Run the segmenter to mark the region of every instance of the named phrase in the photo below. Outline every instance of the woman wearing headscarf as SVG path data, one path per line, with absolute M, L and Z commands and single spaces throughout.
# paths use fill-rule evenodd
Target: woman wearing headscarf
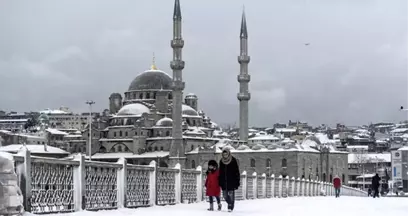
M 228 205 L 228 210 L 229 212 L 233 211 L 234 207 L 235 199 L 235 190 L 239 189 L 240 183 L 240 173 L 238 164 L 236 159 L 231 154 L 230 150 L 228 149 L 224 149 L 222 153 L 222 157 L 219 164 L 219 184 L 222 189 L 224 198 Z

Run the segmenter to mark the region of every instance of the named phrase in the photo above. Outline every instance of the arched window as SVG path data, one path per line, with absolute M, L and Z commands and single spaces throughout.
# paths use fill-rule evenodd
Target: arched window
M 160 150 L 163 151 L 164 149 L 163 145 L 162 147 L 161 145 Z
M 332 182 L 333 178 L 332 174 L 330 174 L 330 182 Z
M 282 163 L 281 166 L 282 164 L 282 168 L 286 168 L 287 166 L 287 161 L 284 157 L 284 159 L 282 159 Z
M 168 96 L 168 99 L 171 100 L 172 100 L 172 97 L 171 92 Z
M 154 151 L 158 151 L 158 147 L 156 145 L 154 148 Z
M 146 94 L 146 99 L 150 99 L 150 93 L 148 91 Z
M 119 152 L 122 152 L 122 146 L 119 145 L 117 148 L 118 153 Z
M 125 134 L 126 138 L 128 136 L 128 132 L 126 130 Z
M 143 99 L 143 93 L 140 93 L 139 95 L 139 99 Z
M 266 167 L 269 167 L 267 168 L 271 167 L 271 161 L 272 160 L 268 159 L 266 161 Z
M 344 185 L 345 179 L 345 174 L 342 174 L 342 182 Z
M 256 167 L 256 163 L 254 159 L 250 159 L 250 165 L 252 168 Z
M 191 163 L 191 168 L 194 169 L 196 168 L 196 165 L 194 160 L 192 160 Z
M 123 135 L 122 131 L 120 131 L 119 134 L 120 137 L 124 136 Z
M 191 145 L 191 151 L 195 150 L 194 149 L 194 145 Z
M 169 137 L 170 135 L 170 131 L 166 131 L 166 137 Z
M 326 173 L 323 173 L 323 177 L 322 180 L 323 182 L 327 182 Z
M 153 93 L 153 99 L 156 99 L 156 93 Z
M 136 130 L 135 132 L 135 136 L 139 135 L 138 134 Z
M 114 139 L 117 135 L 115 131 L 113 135 L 114 137 Z

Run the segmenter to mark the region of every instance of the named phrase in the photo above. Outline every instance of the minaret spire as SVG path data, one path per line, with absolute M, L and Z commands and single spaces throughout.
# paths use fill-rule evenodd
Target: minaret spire
M 182 18 L 181 13 L 180 4 L 179 0 L 175 0 L 174 8 L 173 21 L 173 40 L 171 40 L 171 46 L 173 50 L 173 59 L 170 63 L 170 66 L 173 71 L 172 94 L 173 98 L 172 119 L 173 117 L 172 136 L 172 141 L 169 156 L 169 160 L 170 166 L 175 166 L 178 162 L 183 168 L 185 165 L 185 155 L 183 138 L 182 133 L 182 103 L 183 91 L 185 87 L 185 84 L 182 79 L 182 71 L 184 68 L 185 63 L 182 59 L 182 49 L 184 45 L 184 41 L 182 38 Z
M 241 141 L 248 142 L 248 121 L 249 123 L 248 116 L 248 103 L 251 97 L 249 92 L 249 88 L 250 76 L 248 72 L 248 65 L 250 61 L 250 56 L 248 56 L 248 37 L 246 19 L 245 15 L 245 11 L 243 11 L 242 16 L 240 34 L 240 54 L 238 57 L 238 61 L 240 65 L 240 73 L 238 76 L 238 81 L 240 85 L 240 90 L 237 96 L 239 103 L 239 137 Z

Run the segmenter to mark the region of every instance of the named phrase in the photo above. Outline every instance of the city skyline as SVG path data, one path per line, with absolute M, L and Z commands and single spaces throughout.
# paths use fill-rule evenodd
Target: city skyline
M 407 33 L 406 2 L 398 1 L 383 3 L 340 1 L 329 3 L 305 0 L 292 3 L 257 4 L 246 1 L 205 2 L 199 3 L 182 1 L 184 37 L 186 41 L 183 58 L 187 64 L 183 74 L 186 85 L 185 93 L 194 92 L 200 99 L 200 105 L 216 123 L 238 123 L 239 110 L 236 95 L 238 84 L 236 78 L 239 73 L 239 66 L 236 56 L 239 51 L 239 30 L 243 3 L 245 3 L 248 24 L 251 80 L 250 90 L 252 98 L 249 104 L 249 125 L 269 126 L 274 123 L 300 120 L 309 122 L 313 125 L 343 123 L 347 125 L 367 124 L 369 122 L 406 120 L 406 113 L 399 112 L 398 107 L 407 104 Z M 156 66 L 171 75 L 169 64 L 172 52 L 168 45 L 171 32 L 172 1 L 156 0 L 142 5 L 127 0 L 117 5 L 105 0 L 94 9 L 95 5 L 87 2 L 78 7 L 66 0 L 57 3 L 40 1 L 30 7 L 23 7 L 34 3 L 4 1 L 0 3 L 0 31 L 5 33 L 0 43 L 0 98 L 3 110 L 27 111 L 66 106 L 77 112 L 87 112 L 86 100 L 91 99 L 95 101 L 95 110 L 101 111 L 109 106 L 108 96 L 112 92 L 123 93 L 136 75 L 150 67 L 152 52 L 156 52 Z M 388 89 L 381 86 L 393 86 Z

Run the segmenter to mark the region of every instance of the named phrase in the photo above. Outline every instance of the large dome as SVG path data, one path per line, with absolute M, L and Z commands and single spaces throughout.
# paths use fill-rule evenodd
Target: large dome
M 141 115 L 144 113 L 150 113 L 150 109 L 144 105 L 139 103 L 134 103 L 132 104 L 128 104 L 124 106 L 118 111 L 117 115 L 119 116 L 136 115 Z
M 153 89 L 158 89 L 171 90 L 172 79 L 168 74 L 163 71 L 154 68 L 150 70 L 148 70 L 138 75 L 131 83 L 129 87 L 128 91 L 142 90 Z
M 182 115 L 189 116 L 198 116 L 198 114 L 196 110 L 189 106 L 185 104 L 182 104 Z

